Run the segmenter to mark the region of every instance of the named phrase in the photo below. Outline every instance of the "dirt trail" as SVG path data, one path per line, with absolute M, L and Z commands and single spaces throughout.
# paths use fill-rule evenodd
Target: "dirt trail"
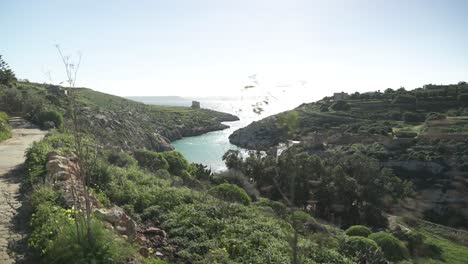
M 16 229 L 13 221 L 18 209 L 22 205 L 19 197 L 19 191 L 21 175 L 21 167 L 24 162 L 24 151 L 35 141 L 37 141 L 44 137 L 47 131 L 42 131 L 20 118 L 10 118 L 10 124 L 12 127 L 12 138 L 0 143 L 0 263 L 4 264 L 15 263 L 17 256 L 12 250 L 17 242 L 21 240 L 22 236 Z

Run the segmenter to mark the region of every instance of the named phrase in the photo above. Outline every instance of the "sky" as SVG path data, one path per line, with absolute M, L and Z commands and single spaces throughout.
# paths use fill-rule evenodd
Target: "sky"
M 468 1 L 402 0 L 325 0 L 321 1 L 309 0 L 298 1 L 222 0 L 149 0 L 145 1 L 127 0 L 72 1 L 0 0 L 0 23 L 2 27 L 0 53 L 19 78 L 37 82 L 51 82 L 57 84 L 65 80 L 65 71 L 55 46 L 59 45 L 65 54 L 76 58 L 79 51 L 83 56 L 77 79 L 77 85 L 121 96 L 146 96 L 169 95 L 189 96 L 238 95 L 246 85 L 254 85 L 259 93 L 270 92 L 276 94 L 287 93 L 306 98 L 319 98 L 337 92 L 369 91 L 400 87 L 415 88 L 426 84 L 457 83 L 468 78 Z

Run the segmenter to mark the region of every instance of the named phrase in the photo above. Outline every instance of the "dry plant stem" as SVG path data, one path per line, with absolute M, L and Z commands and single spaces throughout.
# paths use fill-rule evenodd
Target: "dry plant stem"
M 82 132 L 79 127 L 78 112 L 76 96 L 74 89 L 76 82 L 77 74 L 81 61 L 81 54 L 79 54 L 79 59 L 76 65 L 70 62 L 70 57 L 63 55 L 59 45 L 55 45 L 64 64 L 66 72 L 68 85 L 68 94 L 70 99 L 71 117 L 73 124 L 73 130 L 75 150 L 77 155 L 78 175 L 77 175 L 81 183 L 85 200 L 86 227 L 87 233 L 87 237 L 89 245 L 93 245 L 93 236 L 91 230 L 91 205 L 87 183 L 88 166 L 83 151 L 83 143 Z M 79 212 L 75 215 L 78 216 Z M 71 187 L 75 189 L 75 186 Z

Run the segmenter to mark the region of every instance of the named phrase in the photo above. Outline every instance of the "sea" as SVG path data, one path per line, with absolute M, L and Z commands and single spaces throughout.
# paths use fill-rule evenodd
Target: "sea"
M 203 164 L 215 172 L 223 171 L 227 168 L 222 160 L 222 155 L 231 149 L 238 150 L 245 153 L 247 150 L 236 146 L 230 143 L 228 137 L 236 130 L 246 126 L 253 122 L 261 119 L 296 107 L 303 103 L 303 99 L 299 97 L 292 97 L 274 98 L 270 96 L 252 96 L 248 97 L 240 96 L 220 96 L 198 97 L 160 96 L 134 96 L 126 98 L 136 101 L 154 105 L 183 106 L 191 106 L 192 101 L 196 101 L 200 102 L 202 108 L 205 108 L 237 115 L 240 119 L 239 121 L 229 122 L 223 122 L 230 127 L 224 130 L 211 132 L 199 136 L 187 137 L 171 142 L 175 149 L 180 152 L 186 157 L 188 161 Z

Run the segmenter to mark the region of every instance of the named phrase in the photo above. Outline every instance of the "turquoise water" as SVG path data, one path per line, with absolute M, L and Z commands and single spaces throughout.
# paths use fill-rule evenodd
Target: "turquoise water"
M 201 163 L 206 165 L 214 171 L 220 171 L 226 169 L 222 159 L 223 154 L 230 149 L 237 149 L 243 151 L 245 150 L 229 143 L 228 136 L 236 130 L 264 117 L 294 108 L 300 104 L 299 99 L 280 100 L 268 105 L 264 104 L 262 106 L 264 110 L 260 115 L 253 111 L 255 105 L 263 100 L 263 97 L 259 97 L 246 99 L 231 97 L 208 97 L 202 98 L 164 97 L 131 97 L 131 99 L 149 104 L 160 105 L 190 106 L 192 100 L 196 100 L 201 102 L 201 107 L 205 108 L 234 114 L 240 117 L 240 121 L 230 122 L 224 122 L 231 127 L 221 131 L 216 131 L 193 137 L 188 137 L 172 142 L 172 144 L 176 150 L 181 152 L 190 162 Z
M 219 171 L 225 169 L 225 166 L 222 160 L 223 154 L 230 149 L 234 149 L 243 150 L 234 145 L 230 144 L 228 138 L 232 132 L 241 127 L 240 121 L 224 123 L 232 127 L 231 128 L 220 131 L 209 132 L 209 133 L 198 136 L 184 138 L 173 142 L 172 143 L 176 150 L 181 152 L 189 161 L 199 163 L 205 164 L 214 171 Z

